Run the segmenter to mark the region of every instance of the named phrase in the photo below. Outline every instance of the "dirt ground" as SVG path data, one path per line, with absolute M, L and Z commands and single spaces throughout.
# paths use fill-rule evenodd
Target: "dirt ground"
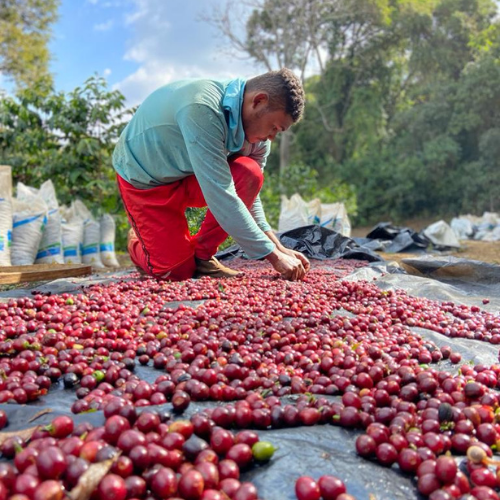
M 455 251 L 446 252 L 442 255 L 450 255 L 455 257 L 481 261 L 494 264 L 500 265 L 500 241 L 494 242 L 488 242 L 469 240 L 461 241 L 462 247 Z M 415 231 L 421 231 L 437 220 L 418 219 L 408 221 L 403 224 L 398 224 L 402 227 L 407 227 Z M 389 254 L 380 252 L 380 255 L 386 260 L 399 262 L 405 258 L 414 258 L 415 254 L 401 253 L 393 253 Z M 365 237 L 373 229 L 373 225 L 369 227 L 358 227 L 352 229 L 352 237 Z

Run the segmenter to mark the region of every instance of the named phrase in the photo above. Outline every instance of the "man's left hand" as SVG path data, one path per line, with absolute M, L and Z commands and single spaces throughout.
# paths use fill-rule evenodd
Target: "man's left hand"
M 306 256 L 299 252 L 294 250 L 289 249 L 285 247 L 280 248 L 280 250 L 284 253 L 288 255 L 292 256 L 300 260 L 306 272 L 307 273 L 310 269 L 310 263 Z

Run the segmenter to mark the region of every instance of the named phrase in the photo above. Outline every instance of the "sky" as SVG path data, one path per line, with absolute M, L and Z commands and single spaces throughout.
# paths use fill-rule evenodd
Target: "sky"
M 122 91 L 129 106 L 139 104 L 151 92 L 163 84 L 182 78 L 200 77 L 231 78 L 237 76 L 247 77 L 266 71 L 247 60 L 228 56 L 224 40 L 213 26 L 200 19 L 204 14 L 209 14 L 214 5 L 223 5 L 224 0 L 62 0 L 59 12 L 59 19 L 53 28 L 53 37 L 50 47 L 53 58 L 50 67 L 54 75 L 56 90 L 71 91 L 95 73 L 106 78 L 110 87 Z

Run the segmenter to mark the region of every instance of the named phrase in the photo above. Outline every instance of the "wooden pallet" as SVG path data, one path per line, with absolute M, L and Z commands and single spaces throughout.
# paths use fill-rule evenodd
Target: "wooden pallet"
M 24 282 L 43 281 L 61 278 L 84 276 L 92 273 L 92 266 L 81 264 L 39 264 L 37 265 L 0 267 L 0 284 L 12 284 Z

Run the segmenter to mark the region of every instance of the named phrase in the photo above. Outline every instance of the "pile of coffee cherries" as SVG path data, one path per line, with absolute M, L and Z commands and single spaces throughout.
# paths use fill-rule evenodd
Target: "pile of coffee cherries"
M 258 498 L 255 486 L 247 482 L 240 482 L 240 470 L 244 470 L 256 463 L 261 463 L 270 459 L 274 450 L 272 444 L 261 441 L 255 432 L 244 430 L 234 434 L 217 426 L 210 420 L 180 420 L 172 421 L 169 414 L 148 410 L 138 414 L 133 406 L 117 398 L 106 406 L 104 411 L 106 419 L 104 426 L 96 427 L 85 424 L 75 427 L 71 418 L 64 416 L 56 417 L 49 426 L 36 430 L 27 444 L 20 436 L 9 437 L 0 447 L 3 457 L 12 459 L 13 463 L 0 462 L 0 499 L 62 500 L 67 492 L 73 497 L 76 487 L 83 491 L 92 486 L 89 472 L 99 476 L 94 497 L 100 500 L 118 500 L 148 498 L 182 498 L 186 500 L 221 500 L 229 498 L 239 500 L 254 500 Z
M 464 454 L 473 446 L 490 453 L 500 440 L 497 418 L 500 365 L 461 365 L 457 375 L 432 367 L 443 359 L 458 365 L 462 357 L 449 346 L 440 347 L 413 331 L 412 326 L 428 329 L 450 338 L 465 338 L 493 344 L 500 344 L 500 317 L 482 309 L 413 297 L 400 290 L 384 291 L 368 281 L 349 282 L 341 279 L 364 263 L 343 260 L 315 264 L 303 282 L 286 282 L 258 263 L 234 262 L 246 275 L 231 280 L 202 278 L 174 284 L 135 276 L 120 282 L 89 287 L 76 294 L 47 295 L 38 293 L 0 304 L 0 402 L 28 403 L 44 396 L 56 382 L 74 388 L 75 398 L 70 409 L 75 413 L 103 410 L 107 420 L 125 426 L 122 435 L 142 433 L 145 439 L 125 447 L 104 437 L 105 430 L 91 429 L 62 438 L 37 432 L 25 446 L 26 461 L 16 470 L 39 480 L 26 494 L 7 480 L 6 492 L 36 500 L 40 482 L 56 481 L 63 492 L 76 485 L 62 473 L 57 478 L 47 477 L 37 469 L 33 449 L 55 448 L 91 464 L 116 456 L 109 474 L 127 498 L 163 497 L 153 487 L 148 471 L 159 464 L 173 472 L 180 497 L 208 500 L 227 497 L 237 500 L 258 498 L 222 488 L 211 494 L 204 485 L 199 496 L 184 492 L 184 473 L 199 479 L 196 458 L 183 448 L 165 449 L 183 457 L 175 466 L 149 462 L 129 453 L 137 446 L 149 457 L 157 457 L 147 446 L 158 445 L 170 434 L 182 434 L 187 443 L 194 436 L 206 443 L 219 461 L 230 460 L 244 468 L 256 462 L 249 442 L 237 442 L 231 430 L 268 429 L 289 426 L 331 424 L 364 431 L 355 442 L 358 454 L 387 466 L 397 464 L 402 472 L 415 475 L 417 490 L 435 500 L 471 495 L 479 500 L 495 499 L 497 485 L 491 482 L 494 466 L 482 460 L 473 466 L 482 473 L 453 472 L 451 453 Z M 154 431 L 136 429 L 136 412 L 142 408 L 145 415 L 155 415 L 154 406 L 169 402 L 176 413 L 182 413 L 194 400 L 224 403 L 191 419 L 192 432 L 178 432 L 160 414 Z M 302 478 L 296 489 L 298 500 L 320 498 L 349 499 L 348 493 L 330 485 L 342 482 L 325 475 L 326 479 Z M 212 443 L 212 435 L 224 431 L 225 441 L 243 450 L 247 463 L 234 450 L 229 457 Z M 137 375 L 136 365 L 150 366 L 160 371 L 154 383 L 146 382 Z M 78 446 L 86 446 L 89 441 L 100 442 L 107 451 L 83 456 Z M 129 476 L 143 478 L 140 496 L 123 487 Z M 132 461 L 127 474 L 117 474 L 118 463 Z M 65 452 L 67 440 L 75 444 L 77 452 Z M 282 404 L 283 397 L 297 395 L 295 402 Z M 100 498 L 109 499 L 100 481 Z M 197 429 L 197 419 L 203 420 L 206 430 Z M 10 450 L 4 442 L 2 452 L 8 458 Z M 14 442 L 10 456 L 17 460 Z M 339 494 L 328 496 L 328 486 Z M 121 406 L 116 413 L 108 408 Z

